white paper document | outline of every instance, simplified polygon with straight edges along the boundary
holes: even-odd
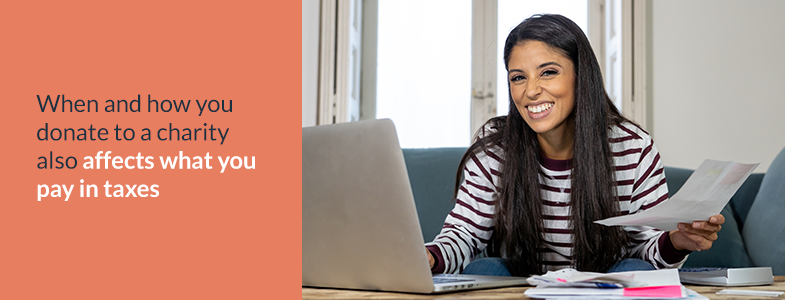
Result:
[[[620,225],[631,226],[641,225],[654,227],[665,231],[676,230],[679,223],[691,223],[696,220],[708,220],[710,216],[719,214],[738,189],[759,164],[744,164],[731,161],[725,161],[705,160],[693,173],[675,195],[669,199],[647,210],[634,214],[609,218],[594,222],[608,226]]]
[[[606,273],[580,272],[571,268],[566,268],[554,271],[549,271],[543,275],[534,275],[526,279],[531,286],[546,287],[558,287],[562,288],[587,287],[620,288],[624,287],[641,286],[634,281],[634,275],[631,273]]]

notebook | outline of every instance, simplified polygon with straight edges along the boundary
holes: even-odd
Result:
[[[429,265],[406,167],[393,122],[388,119],[382,119],[302,128],[302,286],[421,293],[433,293],[527,284],[525,277],[507,277],[448,275],[432,276]]]
[[[750,267],[746,268],[697,268],[679,269],[679,275],[682,283],[702,285],[723,286],[743,286],[766,285],[773,283],[773,273],[771,267]]]

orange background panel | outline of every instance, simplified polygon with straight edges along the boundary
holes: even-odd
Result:
[[[300,1],[128,1],[8,1],[0,6],[0,109],[2,162],[0,186],[0,299],[143,299],[148,298],[219,299],[300,298],[301,246],[300,27]],[[111,156],[153,156],[154,169],[84,169],[85,157],[94,156],[100,151],[112,151]],[[108,141],[38,141],[35,133],[47,123],[50,128],[108,128]],[[170,125],[177,128],[220,128],[228,131],[225,142],[207,140],[183,141],[159,141],[155,132]],[[41,112],[36,97],[64,95],[69,101],[97,99],[99,112]],[[180,150],[187,156],[204,156],[209,152],[213,169],[163,170],[158,156],[177,156]],[[105,197],[105,181],[115,185],[158,185],[159,197]],[[156,100],[192,100],[188,112],[147,112],[147,95]],[[75,157],[79,165],[74,169],[38,169],[39,157],[52,151],[54,156]],[[37,202],[38,184],[74,186],[70,199],[47,197]],[[140,94],[142,112],[105,112],[106,100],[133,100]],[[255,169],[221,169],[218,156],[255,157]],[[232,112],[205,112],[200,116],[196,101],[232,99]],[[134,141],[115,141],[115,125],[135,129]],[[79,182],[98,185],[98,197],[79,197]],[[141,141],[143,127],[153,130],[152,141]]]

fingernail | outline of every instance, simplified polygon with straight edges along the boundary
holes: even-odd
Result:
[[[687,227],[683,224],[678,224],[678,228],[683,230],[684,229]]]
[[[693,228],[700,228],[700,223],[698,222],[694,222],[693,224]]]
[[[715,223],[717,222],[717,218],[713,217],[711,217],[710,220],[710,222]]]

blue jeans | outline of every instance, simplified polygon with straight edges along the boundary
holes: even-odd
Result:
[[[511,276],[507,266],[507,260],[503,258],[495,257],[487,257],[474,260],[462,271],[462,274],[478,275],[499,276]]]
[[[507,266],[507,260],[503,258],[492,257],[490,258],[481,258],[473,261],[463,270],[462,274],[498,276],[511,276],[511,275]],[[634,258],[628,258],[620,261],[615,264],[609,269],[607,273],[631,271],[636,271],[655,270],[654,266],[642,260]]]
[[[634,258],[628,258],[620,261],[613,265],[607,272],[608,273],[620,272],[633,271],[639,271],[656,270],[656,268],[651,264],[647,262],[640,259]]]

